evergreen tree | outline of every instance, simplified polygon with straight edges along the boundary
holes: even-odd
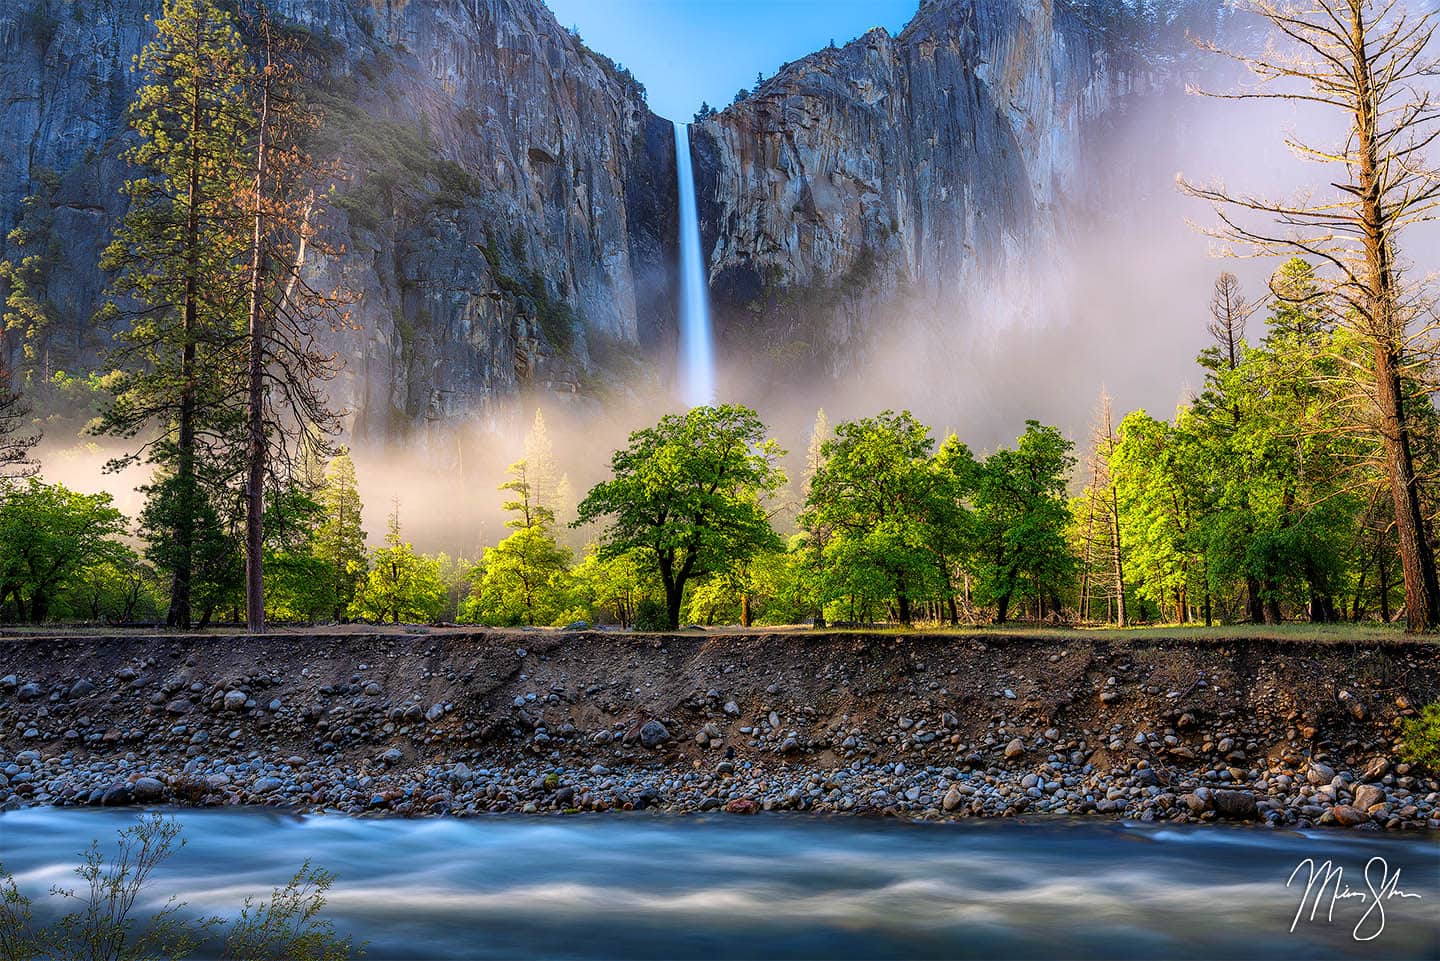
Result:
[[[166,480],[150,492],[166,499],[163,509],[149,512],[153,521],[163,515],[173,526],[161,535],[172,575],[168,623],[183,627],[191,624],[197,539],[215,535],[199,528],[213,510],[207,482],[227,482],[223,469],[233,464],[222,452],[234,438],[238,422],[233,344],[243,319],[244,275],[239,266],[245,247],[236,207],[247,164],[244,145],[255,122],[246,93],[252,78],[244,48],[230,14],[214,0],[167,0],[154,37],[136,61],[143,80],[128,115],[135,142],[122,156],[141,174],[124,188],[131,205],[101,263],[112,275],[112,301],[101,314],[127,308],[131,321],[112,360],[118,372],[114,399],[97,430],[124,438],[146,435],[139,448],[116,463],[128,463],[143,456],[166,469]],[[210,477],[202,477],[201,464],[210,464]]]
[[[356,468],[347,448],[341,447],[327,465],[324,480],[317,497],[320,508],[320,517],[313,538],[313,554],[325,563],[329,602],[335,620],[342,621],[367,573],[366,548],[366,533],[362,526],[363,504],[359,492]]]

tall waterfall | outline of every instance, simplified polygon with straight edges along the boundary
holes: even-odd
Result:
[[[710,404],[715,400],[714,356],[708,302],[708,285],[705,267],[702,259],[696,198],[692,167],[688,124],[674,123],[680,217],[680,273],[681,289],[679,350],[677,383],[681,397],[690,406]]]

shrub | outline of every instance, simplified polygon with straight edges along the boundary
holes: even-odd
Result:
[[[319,917],[334,876],[305,863],[284,888],[275,889],[269,901],[246,900],[239,917],[227,927],[223,919],[215,917],[188,919],[181,915],[186,903],[173,898],[147,920],[134,916],[135,906],[147,897],[153,871],[183,844],[176,819],[157,814],[144,817],[136,825],[118,832],[117,854],[108,861],[96,841],[74,873],[85,883],[79,890],[52,888],[52,895],[76,903],[76,908],[45,929],[34,927],[31,900],[19,890],[12,876],[0,866],[0,960],[9,961],[49,958],[84,958],[108,961],[157,957],[181,959],[194,957],[203,950],[210,957],[218,941],[224,958],[284,958],[293,961],[339,961],[364,954],[348,937],[338,938],[332,923]]]
[[[634,629],[643,632],[668,630],[668,618],[665,606],[662,602],[651,598],[645,598],[640,601],[636,607],[634,618]]]
[[[1403,746],[1401,755],[1407,762],[1424,766],[1434,771],[1440,771],[1440,700],[1429,704],[1423,708],[1419,716],[1407,720],[1402,728]]]

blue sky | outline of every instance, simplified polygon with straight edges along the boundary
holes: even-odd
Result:
[[[791,61],[826,45],[831,39],[841,45],[878,25],[896,34],[915,13],[919,0],[545,0],[563,27],[577,26],[584,43],[627,67],[646,86],[649,104],[657,114],[673,120],[689,120],[703,99],[718,108],[729,103],[738,89],[753,87],[757,71],[773,76],[782,62]]]

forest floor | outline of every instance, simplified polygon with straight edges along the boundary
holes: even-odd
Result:
[[[1440,645],[1386,628],[1296,626],[1273,628],[876,632],[797,629],[695,630],[672,633],[444,628],[281,629],[260,637],[237,633],[169,634],[150,631],[6,632],[0,650],[0,806],[141,801],[206,804],[258,803],[343,811],[581,810],[630,805],[690,810],[732,805],[910,814],[1108,813],[1179,819],[1239,816],[1289,824],[1343,820],[1365,799],[1364,824],[1393,827],[1440,827],[1440,783],[1404,764],[1396,743],[1402,721],[1440,696]],[[1382,798],[1355,793],[1365,782],[1377,785]],[[1210,791],[1248,797],[1217,803]]]

